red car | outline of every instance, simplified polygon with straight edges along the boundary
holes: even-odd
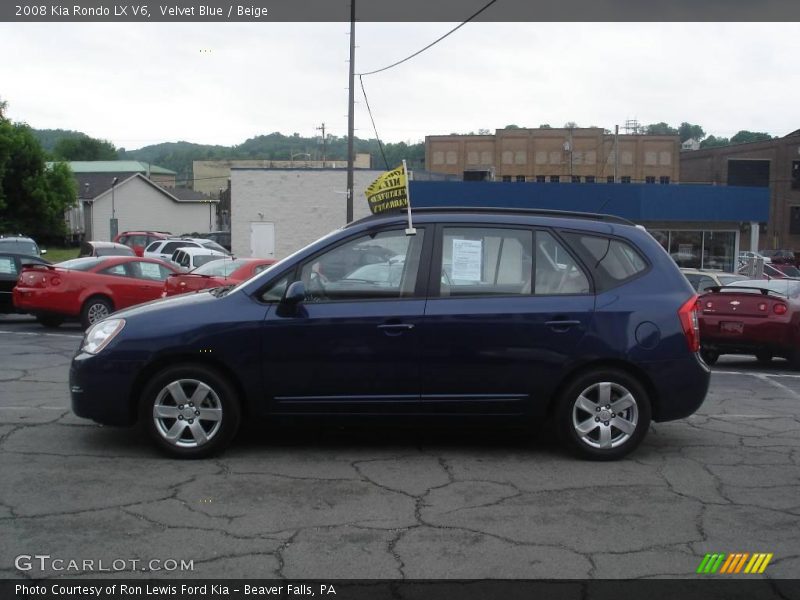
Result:
[[[168,232],[150,231],[126,231],[117,235],[113,241],[119,243],[129,246],[135,253],[139,257],[143,256],[144,250],[150,243],[157,240],[171,238],[172,234]]]
[[[795,367],[800,367],[800,281],[787,279],[736,281],[725,287],[715,287],[698,299],[701,353],[707,364],[714,364],[721,354],[753,354],[761,363],[768,363],[775,355],[789,359]]]
[[[206,263],[188,273],[180,273],[168,276],[163,287],[162,297],[171,296],[211,288],[239,283],[259,273],[278,261],[271,259],[249,258],[223,258]]]
[[[57,327],[66,319],[79,319],[85,328],[107,316],[114,311],[161,297],[164,282],[168,276],[176,272],[174,268],[158,260],[126,256],[76,258],[54,265],[25,267],[21,273],[13,292],[13,302],[18,309],[31,313],[46,327]]]

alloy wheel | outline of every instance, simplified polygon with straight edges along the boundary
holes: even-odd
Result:
[[[222,403],[216,392],[207,384],[195,379],[177,379],[164,386],[157,395],[153,404],[152,416],[157,433],[170,445],[180,448],[199,448],[209,443],[220,431],[223,415]]]
[[[639,420],[639,407],[633,394],[625,387],[615,382],[602,381],[592,384],[579,394],[572,407],[572,425],[577,436],[581,442],[592,448],[601,449],[617,448],[625,444],[635,433]]]

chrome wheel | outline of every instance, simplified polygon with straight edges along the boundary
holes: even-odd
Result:
[[[167,444],[178,448],[200,448],[209,443],[220,431],[223,419],[223,409],[220,397],[210,386],[197,379],[176,379],[163,387],[158,393],[153,403],[152,412],[153,423],[156,431]]]
[[[629,441],[636,431],[639,421],[639,406],[635,397],[627,388],[616,382],[602,381],[593,384],[586,388],[577,396],[572,407],[572,424],[575,434],[581,442],[592,448],[604,450],[621,447]]]

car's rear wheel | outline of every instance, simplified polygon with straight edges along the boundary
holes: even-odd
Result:
[[[240,405],[234,389],[227,379],[215,370],[205,366],[187,364],[168,368],[154,377],[141,395],[140,418],[148,432],[160,448],[173,456],[184,458],[201,458],[219,452],[231,442],[237,432],[241,418]]]
[[[47,328],[57,328],[65,321],[62,317],[51,315],[37,315],[36,319],[38,323]]]
[[[702,348],[700,352],[701,357],[706,364],[710,366],[714,365],[718,361],[720,354],[718,351],[712,349]]]
[[[755,353],[755,356],[759,363],[764,364],[768,364],[772,361],[773,357],[773,352],[762,350]]]
[[[647,392],[637,379],[624,371],[610,368],[589,371],[577,377],[561,394],[557,402],[555,417],[559,438],[566,447],[580,456],[592,460],[613,460],[623,457],[635,449],[641,442],[649,428],[651,417],[651,405]]]
[[[81,322],[84,328],[87,328],[110,315],[114,309],[110,300],[101,296],[95,296],[88,299],[84,304],[81,313]]]

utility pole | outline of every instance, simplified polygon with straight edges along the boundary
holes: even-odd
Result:
[[[320,127],[314,128],[317,130],[321,130],[322,140],[322,163],[323,168],[325,167],[326,155],[326,136],[325,131],[326,127],[324,121]]]
[[[353,180],[354,158],[353,154],[354,148],[354,77],[355,71],[354,67],[355,59],[355,0],[351,0],[350,15],[350,39],[349,82],[348,142],[347,171],[347,192],[346,223],[353,222]]]

